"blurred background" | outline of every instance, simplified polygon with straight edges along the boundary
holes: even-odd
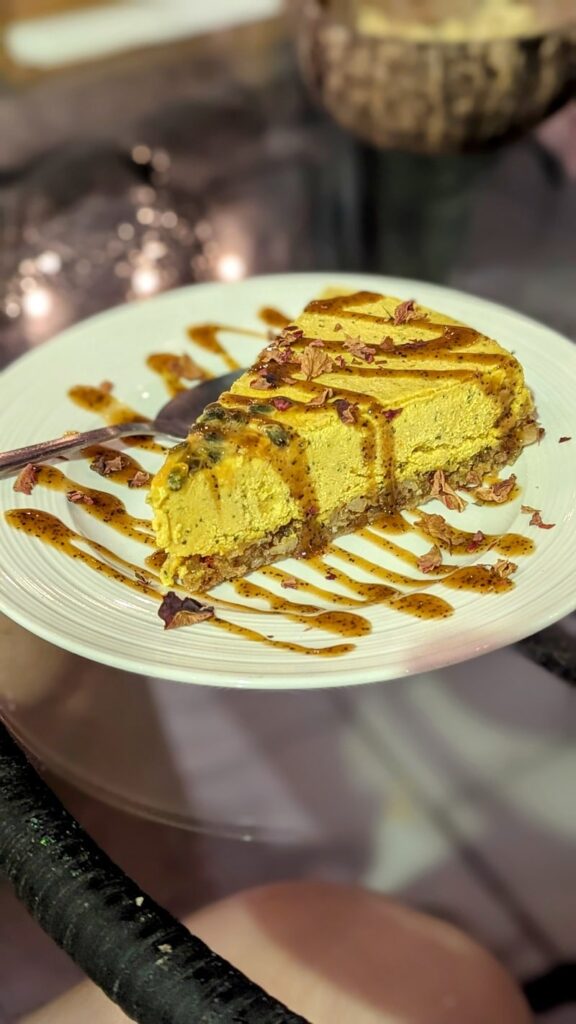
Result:
[[[155,0],[4,0],[0,5],[0,366],[85,317],[129,300],[144,301],[164,290],[201,281],[232,281],[256,274],[297,270],[366,270],[446,283],[523,310],[576,340],[576,2],[570,0]],[[219,694],[123,675],[55,650],[2,619],[0,635],[7,665],[0,673],[0,710],[71,808],[109,852],[162,902],[180,913],[224,892],[287,875],[357,880],[455,921],[490,947],[526,986],[540,1021],[563,1024],[576,1020],[574,869],[576,834],[573,798],[575,709],[571,621],[546,639],[548,654],[535,643],[415,680],[346,692],[290,695]],[[8,1024],[73,983],[78,973],[39,932],[0,882],[0,1024]]]

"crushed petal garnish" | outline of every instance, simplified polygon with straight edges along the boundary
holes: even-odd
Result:
[[[393,338],[390,336],[386,336],[377,343],[379,347],[383,352],[390,351],[394,351],[396,347]]]
[[[189,626],[214,617],[214,607],[204,604],[190,597],[181,598],[175,593],[170,590],[165,596],[158,610],[158,615],[163,621],[165,630]]]
[[[429,514],[419,510],[419,518],[414,525],[421,528],[431,537],[438,540],[447,546],[448,550],[452,550],[453,540],[452,529],[443,516],[436,514]]]
[[[394,310],[393,319],[394,324],[399,325],[404,323],[418,315],[414,308],[415,306],[415,299],[410,299],[399,304]]]
[[[278,380],[271,374],[261,374],[250,381],[250,387],[259,390],[270,390],[278,387]]]
[[[374,357],[376,350],[372,347],[365,344],[359,340],[352,339],[345,342],[343,346],[346,349],[353,355],[369,363],[374,362]]]
[[[114,386],[112,382],[108,380],[104,380],[99,385],[98,389],[105,394],[110,394],[112,391]]]
[[[554,528],[556,524],[548,523],[543,522],[539,511],[535,511],[531,517],[529,524],[530,525],[536,526],[541,529],[546,529],[546,530]]]
[[[464,487],[467,488],[473,489],[481,486],[482,482],[481,475],[474,471],[471,471],[467,476],[466,481]]]
[[[477,531],[470,539],[466,546],[467,551],[473,552],[473,551],[477,550],[480,545],[486,540],[485,534],[481,531]]]
[[[65,493],[68,501],[74,504],[82,504],[91,505],[95,504],[95,500],[91,495],[79,490],[71,490]]]
[[[282,579],[281,584],[283,588],[293,589],[297,588],[298,584],[297,578],[293,577],[286,577]]]
[[[433,545],[429,551],[418,559],[417,565],[419,570],[425,573],[430,572],[442,565],[442,553],[440,549],[437,545]]]
[[[90,464],[90,469],[102,476],[108,476],[116,472],[123,470],[128,464],[127,459],[120,453],[114,453],[112,452],[108,455],[102,454],[95,458]]]
[[[150,473],[146,472],[142,470],[137,470],[132,478],[128,482],[128,486],[131,488],[140,488],[146,486],[150,481],[151,477]]]
[[[532,514],[538,512],[539,510],[533,507],[526,505],[521,505],[520,509],[521,513],[528,514]]]
[[[311,347],[309,344],[303,351],[300,357],[300,368],[306,380],[311,380],[323,374],[331,371],[333,367],[333,361],[327,353],[317,348]]]
[[[325,389],[318,395],[307,403],[307,407],[320,407],[325,405],[328,400],[333,397],[334,391],[330,388]]]
[[[447,482],[443,470],[437,470],[434,474],[432,483],[431,496],[435,497],[443,503],[448,509],[460,512],[464,511],[468,503],[454,491],[454,490]]]
[[[271,403],[274,407],[280,411],[285,411],[293,405],[292,401],[286,397],[282,396],[278,396],[271,399]]]
[[[402,411],[402,409],[388,409],[383,411],[383,418],[389,422],[396,418]]]
[[[511,476],[503,480],[497,480],[494,484],[482,486],[475,491],[475,496],[481,500],[486,502],[503,503],[507,500],[516,483],[516,477],[514,473]]]
[[[506,579],[517,571],[517,564],[509,560],[503,559],[499,559],[493,567],[494,572],[502,579]]]
[[[570,436],[561,436],[559,439],[559,443],[564,443],[572,440],[572,437]]]
[[[28,463],[19,473],[13,485],[13,491],[30,495],[37,481],[38,467],[32,463]]]
[[[337,399],[334,403],[341,421],[346,424],[352,424],[356,422],[358,405],[351,403],[344,399]]]
[[[279,335],[279,341],[291,344],[293,342],[303,338],[303,330],[296,325],[288,325],[283,328]]]
[[[316,348],[324,348],[325,346],[325,342],[321,339],[313,339],[308,343],[309,347]]]
[[[339,355],[334,358],[333,362],[335,367],[341,368],[345,368],[347,365],[343,355]]]

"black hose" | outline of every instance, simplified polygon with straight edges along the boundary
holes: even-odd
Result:
[[[0,867],[36,921],[80,967],[131,1018],[143,1024],[308,1024],[304,1019],[288,1010],[210,949],[138,888],[95,844],[41,780],[4,727],[0,723]]]

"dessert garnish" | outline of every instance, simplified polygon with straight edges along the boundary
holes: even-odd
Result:
[[[214,617],[215,612],[213,607],[202,603],[191,597],[180,598],[175,592],[170,591],[165,596],[158,610],[158,615],[163,621],[165,630],[185,627]]]
[[[464,511],[468,503],[456,493],[454,489],[447,483],[443,470],[437,470],[433,475],[431,492],[431,496],[435,497],[443,503],[448,509],[460,512]]]
[[[14,481],[13,488],[14,491],[30,495],[37,481],[38,468],[35,464],[28,463],[20,472]]]

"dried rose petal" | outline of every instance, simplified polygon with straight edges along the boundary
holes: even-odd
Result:
[[[572,437],[570,436],[563,436],[559,438],[559,443],[564,443],[572,440]]]
[[[419,558],[417,564],[419,570],[425,573],[431,572],[441,566],[442,562],[442,553],[440,549],[437,545],[434,545],[428,552]]]
[[[288,577],[284,577],[281,582],[281,586],[284,588],[293,589],[297,588],[299,581],[294,577],[290,576]]]
[[[507,578],[516,572],[518,567],[517,564],[505,559],[501,559],[496,562],[492,570],[497,574],[496,575],[503,579]]]
[[[333,362],[335,367],[342,368],[346,368],[347,365],[343,355],[339,355],[334,358]]]
[[[468,473],[464,487],[468,489],[474,489],[481,486],[482,480],[480,474],[474,471]]]
[[[286,397],[281,396],[271,398],[271,403],[274,407],[280,411],[285,411],[293,405],[292,401]]]
[[[149,484],[151,477],[150,473],[141,470],[137,470],[132,478],[128,482],[128,486],[131,488],[140,488]]]
[[[305,513],[307,517],[313,517],[318,515],[318,507],[314,505],[312,505],[307,508]]]
[[[272,375],[259,375],[250,381],[250,387],[257,390],[269,390],[274,389],[278,386],[278,382],[274,379],[270,379]]]
[[[90,469],[102,476],[107,476],[120,471],[127,467],[129,463],[125,456],[120,453],[111,453],[107,455],[103,453],[96,457],[90,464]]]
[[[330,388],[325,388],[322,392],[312,399],[307,403],[307,407],[320,407],[325,405],[328,400],[333,397],[334,391]]]
[[[325,342],[321,339],[314,339],[310,341],[309,340],[308,346],[314,348],[324,348],[325,346]]]
[[[446,480],[443,470],[438,470],[434,473],[431,491],[431,496],[435,497],[443,503],[448,509],[462,512],[466,508],[468,503],[456,493]]]
[[[158,610],[158,615],[164,621],[164,630],[179,628],[197,623],[214,617],[214,607],[203,604],[190,597],[180,598],[175,592],[167,592]]]
[[[394,324],[399,325],[404,323],[418,315],[414,308],[415,306],[415,300],[411,299],[399,304],[394,310],[393,319]]]
[[[112,391],[114,386],[112,382],[108,380],[103,380],[100,384],[98,389],[105,394],[110,394]]]
[[[331,371],[333,367],[333,362],[330,356],[325,352],[319,349],[307,346],[303,351],[300,357],[300,368],[306,380],[311,380]]]
[[[285,347],[270,346],[260,355],[259,362],[259,367],[263,369],[269,365],[272,362],[282,365],[291,362],[293,357],[290,349]]]
[[[509,478],[497,481],[491,485],[486,485],[480,488],[475,491],[475,496],[481,500],[486,502],[503,503],[507,500],[514,488],[516,483],[516,477],[513,473]]]
[[[383,411],[383,416],[386,421],[390,422],[396,418],[402,411],[402,409],[388,409]]]
[[[91,505],[95,504],[95,499],[90,495],[80,490],[71,490],[65,493],[68,501],[75,504],[82,504]]]
[[[363,343],[359,340],[352,340],[345,342],[343,347],[349,351],[353,355],[369,363],[374,362],[375,349]]]
[[[453,533],[452,529],[443,516],[436,514],[429,514],[419,510],[419,518],[415,525],[420,528],[431,537],[437,540],[449,550],[452,550],[453,542]]]
[[[526,505],[521,505],[520,509],[521,513],[528,514],[532,514],[538,512],[539,512],[539,510],[533,507]]]
[[[357,419],[357,414],[358,406],[343,399],[339,399],[334,402],[339,417],[342,422],[349,425],[355,423]]]
[[[384,336],[378,344],[380,349],[385,352],[388,351],[394,351],[396,347],[393,338],[389,336]]]
[[[291,343],[304,337],[303,330],[296,325],[288,325],[283,328],[279,335],[279,340],[292,344]]]
[[[37,476],[39,469],[36,465],[29,463],[19,472],[13,485],[13,491],[30,495],[37,481]]]
[[[466,550],[470,552],[476,551],[484,542],[486,538],[485,534],[481,531],[476,531],[469,541],[466,546]]]
[[[546,530],[554,528],[556,524],[548,524],[543,522],[539,511],[535,511],[529,522],[529,525],[533,525]]]

